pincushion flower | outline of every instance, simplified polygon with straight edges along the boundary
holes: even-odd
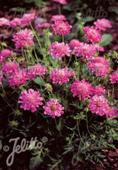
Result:
[[[102,37],[100,32],[97,30],[95,28],[86,26],[86,28],[85,26],[83,30],[85,34],[85,38],[92,43],[96,43],[100,42]]]
[[[8,75],[12,75],[17,71],[19,70],[19,66],[18,63],[17,63],[13,61],[14,62],[7,62],[3,65],[2,70],[5,76]]]
[[[66,5],[67,3],[67,1],[65,0],[51,0],[54,2],[61,3],[59,4]]]
[[[74,54],[79,57],[82,56],[83,59],[91,60],[89,59],[93,58],[93,55],[94,57],[97,51],[97,49],[95,45],[83,43],[80,43],[79,46],[75,47],[73,51]]]
[[[52,23],[53,22],[60,21],[66,21],[66,17],[63,15],[53,15],[51,18]]]
[[[93,88],[93,95],[97,95],[100,96],[105,94],[106,92],[105,87],[104,87],[100,85],[99,85]]]
[[[59,103],[57,99],[50,99],[45,105],[44,107],[43,105],[44,111],[44,115],[47,115],[52,117],[53,118],[62,116],[64,113],[64,107]]]
[[[36,24],[36,29],[38,30],[49,29],[50,28],[50,24],[47,22],[44,22]]]
[[[13,53],[11,50],[7,49],[3,49],[0,53],[0,62],[3,62],[6,58],[10,57]]]
[[[49,49],[49,52],[52,57],[56,59],[60,59],[66,56],[70,56],[70,53],[71,51],[68,44],[63,43],[65,42],[59,43],[60,42],[56,42],[52,43]]]
[[[69,34],[70,34],[70,32],[72,28],[72,26],[66,21],[58,20],[56,21],[51,25],[53,33],[56,35],[65,36]]]
[[[93,59],[90,60],[92,61],[89,61],[87,65],[88,65],[89,70],[97,76],[102,77],[106,77],[108,74],[110,70],[110,64],[109,60],[106,59],[102,57],[97,57]]]
[[[9,20],[3,17],[1,18],[0,19],[0,27],[5,26],[9,26],[9,22],[11,22]]]
[[[48,69],[44,66],[40,64],[35,64],[37,65],[34,65],[28,68],[28,72],[27,72],[29,79],[33,79],[37,77],[38,76],[42,76],[46,74],[47,70]]]
[[[50,78],[53,84],[57,84],[61,85],[66,83],[69,82],[69,79],[74,76],[75,72],[74,74],[74,71],[67,69],[69,68],[64,68],[60,69],[56,68],[57,69],[53,69],[50,75]]]
[[[78,48],[80,44],[81,46],[81,42],[80,41],[76,39],[72,39],[69,44],[69,45],[72,50],[76,48],[77,46]]]
[[[104,19],[99,19],[95,22],[94,23],[94,24],[96,28],[97,29],[101,31],[107,31],[105,30],[112,27],[112,23],[107,19],[103,18]]]
[[[42,102],[43,98],[41,96],[40,92],[33,89],[30,89],[22,91],[18,101],[19,105],[20,103],[20,108],[23,108],[21,109],[29,111],[33,112],[37,111],[38,107],[42,105],[43,104]]]
[[[28,29],[23,29],[25,30],[22,30],[13,35],[13,40],[15,44],[15,47],[18,48],[23,48],[30,47],[34,45],[33,39],[33,35],[32,31]]]
[[[35,19],[35,13],[26,13],[26,15],[25,13],[21,19],[21,25],[22,27],[27,26]]]
[[[114,71],[110,76],[110,80],[112,84],[118,83],[118,70]]]
[[[70,88],[70,90],[72,93],[74,97],[78,97],[80,100],[84,100],[88,98],[92,95],[93,89],[92,85],[88,82],[84,80],[77,80],[75,81],[74,81]]]
[[[21,19],[19,18],[14,18],[14,19],[10,21],[10,26],[14,28],[18,26],[21,26]]]
[[[89,106],[88,106],[91,112],[100,116],[112,117],[115,116],[117,111],[115,110],[117,109],[115,109],[109,105],[109,103],[107,99],[102,95],[100,96],[96,95],[92,97],[89,102]]]
[[[14,87],[18,87],[22,85],[26,84],[26,82],[28,79],[27,71],[24,69],[16,71],[13,75],[11,75],[8,79],[9,86]]]

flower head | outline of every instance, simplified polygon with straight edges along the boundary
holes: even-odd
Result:
[[[10,76],[14,74],[15,72],[19,70],[19,65],[15,62],[7,62],[3,65],[2,70],[4,74],[5,75],[9,75]]]
[[[21,19],[21,26],[23,27],[28,25],[33,21],[35,17],[35,13],[26,13],[26,15],[25,13]]]
[[[112,84],[118,83],[118,70],[117,70],[110,75],[110,80]]]
[[[59,103],[57,99],[50,99],[45,105],[44,107],[43,105],[44,110],[44,114],[47,115],[51,116],[52,118],[59,117],[64,114],[64,107]]]
[[[52,57],[58,59],[60,59],[66,56],[70,56],[70,53],[71,51],[68,44],[66,44],[63,42],[61,43],[55,42],[53,43],[52,43],[49,49],[49,52]]]
[[[16,48],[21,48],[30,47],[34,45],[33,39],[33,35],[32,31],[28,29],[23,29],[25,30],[22,30],[18,32],[15,34],[14,33],[13,40],[15,43]]]
[[[104,18],[103,19],[99,19],[95,22],[94,23],[94,24],[96,28],[97,29],[101,31],[107,31],[105,30],[112,27],[112,23],[108,20]]]
[[[53,22],[60,21],[66,21],[66,17],[63,15],[53,15],[51,18],[52,23]]]
[[[71,85],[70,89],[73,94],[74,97],[78,97],[80,100],[84,100],[88,98],[92,95],[93,89],[92,85],[88,82],[84,80],[78,80],[74,81],[75,82]]]
[[[86,26],[86,28],[85,26],[83,30],[85,34],[85,38],[92,43],[96,43],[100,42],[102,37],[100,32],[97,30],[95,28]]]
[[[35,64],[37,65],[34,65],[28,68],[28,74],[27,72],[29,79],[33,79],[37,77],[38,76],[42,76],[46,74],[47,70],[48,69],[44,66],[40,64]]]
[[[96,75],[96,76],[105,77],[107,76],[110,70],[110,64],[109,60],[106,59],[102,57],[98,57],[91,59],[88,63],[88,67],[90,71]]]
[[[72,39],[69,44],[70,48],[73,50],[78,47],[79,47],[80,44],[81,46],[81,42],[80,41],[76,39]]]
[[[9,22],[11,22],[9,20],[3,17],[1,18],[0,19],[0,27],[5,26],[9,26]]]
[[[7,49],[3,49],[0,53],[0,62],[3,62],[6,58],[10,57],[13,53],[11,50]]]
[[[50,78],[54,84],[60,84],[61,85],[66,83],[69,82],[69,79],[74,76],[74,71],[67,69],[69,68],[56,69],[58,68],[54,69],[53,69],[50,75]]]
[[[70,34],[70,33],[72,26],[66,21],[60,20],[58,20],[54,22],[51,26],[52,26],[52,30],[55,35],[65,36],[66,35]]]
[[[19,18],[14,18],[14,19],[10,21],[10,26],[14,28],[18,26],[21,26],[21,19]]]
[[[67,1],[65,0],[51,0],[58,3],[59,3],[63,5],[66,5],[67,3]]]
[[[30,89],[22,91],[18,101],[19,105],[20,103],[20,108],[24,109],[22,110],[27,110],[33,112],[35,112],[38,108],[40,106],[44,103],[42,103],[43,97],[42,99],[41,95],[39,91],[36,91],[32,89]]]
[[[93,88],[93,95],[99,95],[97,96],[104,95],[106,92],[105,87],[99,85]]]

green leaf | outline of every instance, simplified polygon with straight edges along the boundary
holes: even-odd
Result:
[[[111,34],[104,34],[102,37],[102,39],[100,43],[101,46],[106,46],[110,44],[112,42],[113,38]]]
[[[37,84],[43,86],[45,85],[45,83],[42,78],[38,77],[33,81]]]

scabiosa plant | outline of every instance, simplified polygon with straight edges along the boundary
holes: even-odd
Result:
[[[56,59],[60,59],[66,56],[70,56],[71,51],[69,45],[64,43],[65,42],[58,43],[60,42],[53,42],[50,47],[49,50],[50,55],[54,58]]]
[[[110,80],[112,84],[118,83],[118,70],[114,71],[110,76]]]
[[[30,89],[22,91],[18,101],[19,105],[20,103],[20,108],[23,108],[21,109],[33,112],[38,111],[36,110],[40,107],[39,106],[43,105],[42,101],[43,99],[41,96],[40,92],[33,89]]]
[[[69,79],[74,76],[74,71],[67,69],[69,68],[64,68],[60,69],[56,68],[57,69],[53,69],[50,75],[50,78],[53,84],[57,84],[61,85],[66,83],[69,82]]]
[[[13,35],[13,40],[15,44],[16,49],[17,48],[23,48],[32,47],[34,44],[33,38],[33,34],[31,30],[29,29],[25,29],[23,30],[22,30],[18,32]]]
[[[55,35],[65,36],[69,34],[70,34],[72,27],[67,21],[58,20],[54,22],[51,26],[52,30]]]
[[[42,76],[46,74],[47,72],[47,68],[44,66],[40,64],[35,64],[37,65],[34,65],[28,68],[27,74],[28,74],[29,79],[33,79],[37,77],[38,76]]]
[[[96,28],[97,29],[101,31],[107,31],[105,30],[112,27],[112,23],[107,19],[103,18],[104,19],[98,19],[98,20],[94,22],[94,24]]]
[[[13,53],[14,52],[8,49],[3,49],[0,53],[0,62],[6,61],[4,60],[9,57],[13,54]]]
[[[11,22],[9,20],[3,17],[1,18],[0,19],[0,27],[5,26],[9,26],[9,22]]]
[[[21,19],[21,26],[24,27],[29,25],[35,18],[35,13],[27,13],[26,15],[25,13]]]
[[[92,95],[93,89],[92,85],[88,82],[84,80],[75,80],[72,84],[70,88],[70,90],[72,93],[74,97],[78,97],[80,100],[84,100],[88,98]]]
[[[104,77],[106,77],[108,74],[110,70],[110,64],[109,60],[106,59],[102,57],[97,57],[92,59],[88,62],[87,66],[88,65],[89,70],[97,76]]]
[[[85,39],[86,37],[87,41],[90,41],[92,43],[96,43],[100,42],[102,37],[100,32],[93,27],[89,27],[87,26],[83,28],[84,34],[85,32]]]
[[[64,107],[59,103],[57,99],[51,99],[47,102],[46,103],[43,107],[44,111],[44,115],[47,115],[52,117],[53,118],[62,116],[64,113]]]
[[[26,84],[26,83],[28,79],[27,71],[24,69],[16,71],[13,75],[9,76],[8,79],[9,86],[14,87],[18,87],[22,85]]]
[[[89,106],[88,106],[91,112],[100,116],[112,117],[115,116],[117,111],[115,110],[117,109],[115,109],[109,105],[109,103],[107,99],[102,95],[100,96],[96,95],[92,97],[89,102]]]
[[[8,75],[6,76],[11,76],[12,75],[19,70],[19,66],[18,63],[17,63],[13,61],[14,62],[7,62],[3,65],[2,70],[5,76]]]

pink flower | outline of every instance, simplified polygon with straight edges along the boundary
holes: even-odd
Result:
[[[79,46],[75,47],[73,51],[73,53],[79,57],[82,56],[83,59],[87,59],[88,60],[92,58],[94,58],[92,57],[96,54],[97,50],[96,46],[91,44],[81,43],[80,42]]]
[[[70,25],[69,24],[67,21],[58,20],[56,21],[52,24],[52,30],[55,35],[65,36],[66,35],[70,34],[70,33],[72,26]]]
[[[2,68],[2,70],[5,76],[6,75],[13,75],[17,70],[18,72],[19,66],[16,62],[8,62],[4,64]]]
[[[52,22],[61,21],[66,21],[66,17],[63,15],[53,15],[51,19]]]
[[[9,26],[9,20],[5,18],[0,18],[0,27],[5,26]]]
[[[72,39],[69,44],[69,45],[72,50],[75,49],[75,48],[80,46],[81,44],[81,42],[80,41],[76,39]]]
[[[7,49],[3,49],[0,53],[0,62],[3,62],[6,58],[10,57],[13,53],[11,50]]]
[[[49,29],[50,28],[50,24],[47,22],[41,22],[43,23],[38,23],[36,26],[37,31],[39,28],[39,30],[42,29]]]
[[[84,27],[83,31],[84,31],[86,39],[92,43],[96,43],[100,42],[102,37],[100,32],[97,30],[95,28],[86,26],[87,27]]]
[[[24,109],[22,110],[27,110],[33,112],[35,112],[39,106],[40,106],[44,103],[42,103],[43,97],[42,99],[41,95],[39,91],[36,91],[32,89],[30,89],[22,91],[18,101],[19,105],[20,103],[20,108]]]
[[[20,71],[16,71],[13,75],[10,76],[8,80],[9,84],[9,86],[14,87],[18,87],[22,85],[26,84],[26,82],[28,79],[27,73],[26,70],[18,70]]]
[[[110,64],[109,60],[106,59],[102,57],[98,57],[91,59],[91,61],[89,61],[87,65],[88,65],[89,70],[97,76],[104,77],[106,77],[108,74],[110,70]]]
[[[25,30],[22,30],[18,32],[15,34],[14,33],[13,40],[15,43],[16,48],[21,48],[30,47],[34,45],[33,39],[33,35],[32,31],[28,29],[23,29]]]
[[[51,1],[57,2],[63,5],[66,5],[67,3],[67,1],[65,0],[53,0]]]
[[[33,79],[37,77],[38,76],[42,76],[46,74],[47,70],[48,69],[44,66],[40,64],[37,64],[28,68],[28,74],[27,72],[29,79]]]
[[[108,20],[104,18],[103,19],[99,19],[95,22],[94,23],[94,24],[96,28],[97,29],[101,31],[107,31],[105,30],[112,27],[112,23]]]
[[[22,27],[27,26],[33,21],[35,17],[35,13],[27,13],[26,15],[25,13],[21,19],[21,25]]]
[[[93,89],[92,85],[88,82],[84,80],[78,80],[74,81],[75,82],[71,85],[70,89],[73,94],[74,98],[75,97],[77,96],[80,100],[84,100],[90,97],[93,91]]]
[[[96,49],[96,51],[104,52],[104,47],[103,47],[98,44],[94,44],[94,45]]]
[[[10,26],[14,28],[18,26],[21,26],[21,19],[19,18],[14,18],[14,19],[10,21]]]
[[[94,87],[93,90],[93,95],[99,95],[97,96],[103,95],[107,92],[106,91],[104,87],[99,85],[99,86]]]
[[[89,106],[88,106],[91,112],[100,116],[112,117],[115,116],[117,111],[116,110],[116,109],[110,106],[108,101],[104,96],[100,95],[102,96],[99,96],[96,95],[92,97],[89,102]]]
[[[47,115],[51,116],[52,118],[59,117],[64,114],[64,107],[59,103],[57,99],[50,99],[45,105],[44,107],[43,105],[44,110],[44,114]]]
[[[55,42],[53,43],[52,43],[49,49],[49,52],[52,57],[58,59],[60,59],[66,56],[70,56],[70,53],[71,51],[68,44],[66,44],[63,42],[61,43]]]
[[[118,83],[118,70],[117,70],[110,75],[110,80],[112,84]]]
[[[74,71],[67,69],[69,68],[64,68],[60,69],[56,68],[57,69],[53,69],[50,75],[50,79],[52,80],[53,84],[60,84],[61,85],[66,83],[69,82],[69,79],[74,76]]]

